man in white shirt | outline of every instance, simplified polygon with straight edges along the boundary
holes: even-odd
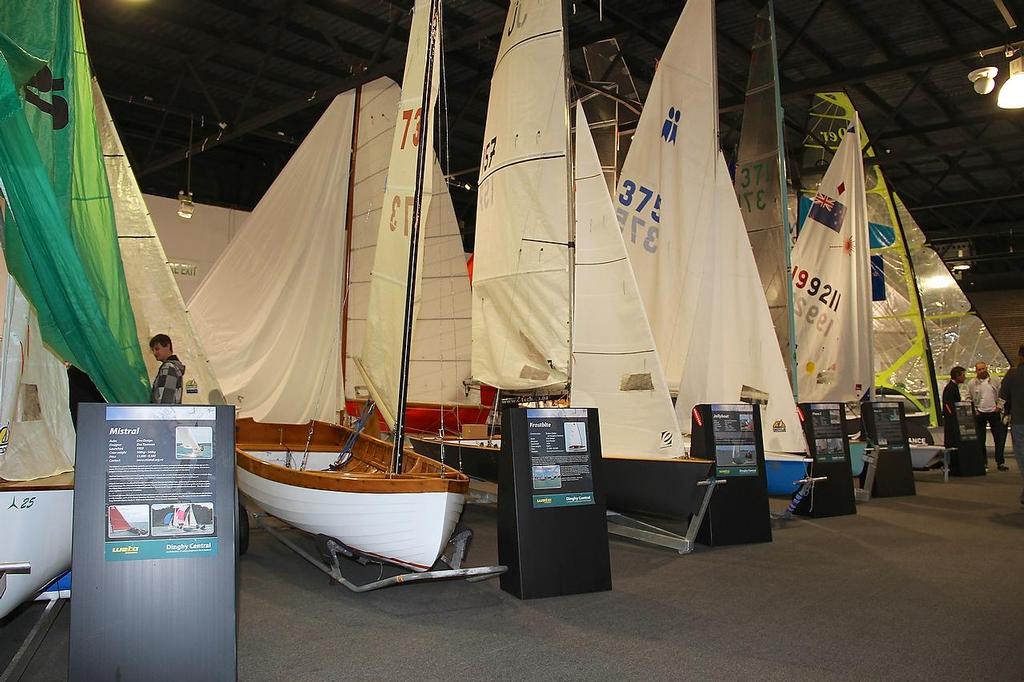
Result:
[[[976,431],[981,442],[983,452],[987,452],[986,447],[986,426],[991,427],[994,443],[996,463],[999,471],[1007,471],[1004,456],[1006,433],[1002,420],[1002,402],[999,398],[1000,383],[998,378],[990,377],[986,363],[978,362],[975,366],[976,377],[968,383],[968,391],[974,406],[976,427]]]

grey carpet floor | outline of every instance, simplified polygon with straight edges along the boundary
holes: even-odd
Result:
[[[614,590],[604,593],[521,602],[499,590],[498,581],[407,585],[364,595],[350,594],[263,532],[254,530],[250,552],[240,561],[239,676],[241,680],[436,679],[554,680],[751,679],[791,680],[902,679],[908,680],[1021,679],[1024,674],[1024,593],[1019,575],[1024,567],[1024,513],[1018,501],[1022,483],[1014,465],[1013,471],[943,484],[938,473],[919,473],[917,497],[881,499],[860,505],[856,516],[817,520],[796,520],[776,529],[772,544],[706,549],[685,557],[617,538],[610,539]],[[64,609],[24,680],[66,680],[69,609]],[[471,566],[497,562],[494,507],[468,506],[464,519],[477,533],[467,561]],[[41,606],[31,604],[0,625],[0,666],[4,665]],[[378,569],[350,566],[352,576],[361,580],[376,577]]]

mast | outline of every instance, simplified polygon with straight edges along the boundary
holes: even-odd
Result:
[[[778,177],[780,206],[781,210],[787,280],[792,270],[792,250],[793,242],[788,210],[787,173],[785,154],[785,142],[783,128],[784,111],[781,101],[774,7],[774,0],[769,0],[767,4],[770,36],[770,50],[774,73],[773,84],[774,98],[776,106],[776,129],[779,173]],[[789,334],[787,365],[790,371],[791,384],[795,401],[799,401],[798,372],[795,340],[796,334],[793,288],[791,282],[786,287]]]
[[[566,150],[565,156],[567,199],[567,236],[569,292],[569,332],[568,343],[570,358],[568,365],[568,378],[565,389],[566,394],[571,396],[572,373],[572,357],[574,326],[575,292],[575,271],[576,251],[575,238],[576,216],[574,194],[575,189],[574,174],[574,159],[570,109],[572,81],[568,60],[567,22],[566,5],[562,2],[562,55],[565,89],[565,116]],[[577,119],[577,125],[581,124]]]
[[[410,234],[409,259],[399,381],[397,411],[395,422],[391,470],[397,474],[401,473],[409,374],[409,364],[415,303],[416,273],[419,245],[424,176],[426,163],[426,150],[432,147],[434,139],[425,139],[418,146]],[[434,114],[431,110],[433,69],[435,54],[435,36],[439,30],[440,20],[440,0],[431,0],[427,50],[421,99],[421,121],[426,123],[423,130],[430,130],[429,117]]]
[[[347,205],[345,225],[345,250],[344,257],[340,339],[341,399],[339,421],[343,420],[343,416],[347,411],[347,389],[346,378],[348,322],[351,264],[352,227],[355,175],[362,90],[362,86],[357,86],[355,90],[355,97],[353,119],[353,127],[349,168]]]

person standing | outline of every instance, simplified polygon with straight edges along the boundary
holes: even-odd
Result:
[[[993,438],[996,463],[999,471],[1009,471],[1004,458],[1006,430],[1002,422],[1002,402],[999,397],[1000,382],[998,378],[990,376],[985,362],[978,362],[975,366],[975,378],[968,382],[967,388],[974,406],[975,428],[987,461],[986,427],[991,427]]]
[[[1010,429],[1013,450],[1020,474],[1024,477],[1024,343],[1018,349],[1017,365],[1007,373],[1002,382],[1000,393],[1000,397],[1004,402],[1004,410],[1009,415],[1011,422]],[[1024,507],[1024,490],[1021,491],[1020,504]]]
[[[150,340],[149,345],[152,352],[157,361],[161,363],[152,384],[150,402],[157,404],[181,404],[184,384],[185,366],[173,352],[173,346],[170,337],[165,334],[157,334]]]
[[[944,388],[942,395],[942,409],[944,416],[944,443],[947,447],[952,443],[956,442],[958,436],[954,425],[955,403],[963,401],[960,390],[960,385],[966,380],[966,369],[961,366],[956,366],[950,372],[950,380]]]

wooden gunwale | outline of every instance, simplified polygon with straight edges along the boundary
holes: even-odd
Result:
[[[236,421],[237,432],[236,463],[242,469],[262,478],[286,485],[337,492],[390,493],[446,492],[465,494],[468,490],[468,477],[456,470],[419,455],[409,448],[405,450],[406,456],[402,474],[389,473],[387,463],[390,459],[391,444],[360,433],[345,471],[333,472],[297,470],[264,461],[246,451],[278,451],[289,448],[299,456],[306,448],[313,452],[338,452],[352,431],[346,427],[320,422],[313,422],[313,434],[310,438],[310,424],[302,425],[262,424],[248,418]]]

